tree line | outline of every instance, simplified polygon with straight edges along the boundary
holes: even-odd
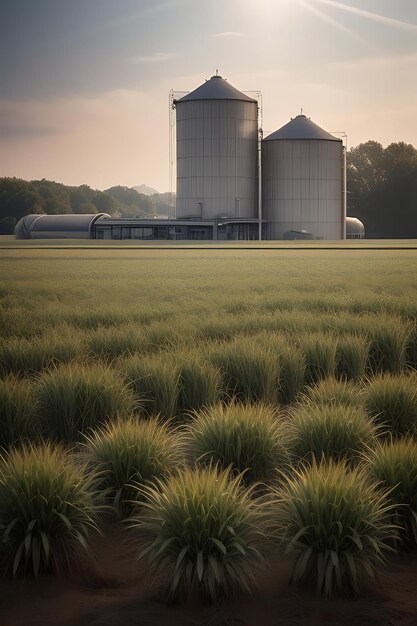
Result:
[[[12,234],[18,220],[27,214],[66,214],[107,213],[114,217],[151,217],[168,214],[169,210],[169,194],[156,194],[149,196],[138,193],[135,189],[122,186],[115,186],[103,191],[93,189],[87,185],[75,186],[69,186],[44,179],[29,181],[17,178],[3,177],[0,181],[0,234]]]
[[[348,215],[359,218],[364,224],[367,238],[417,238],[417,150],[411,145],[403,142],[392,143],[385,148],[377,141],[369,141],[349,150],[347,156]]]
[[[347,207],[349,216],[357,217],[364,223],[367,238],[417,238],[417,151],[412,145],[402,142],[392,143],[385,148],[377,141],[369,141],[350,149],[347,154],[347,170],[348,190]],[[0,178],[0,234],[12,233],[16,222],[25,215],[33,213],[61,214],[72,213],[91,213],[104,212],[116,217],[150,217],[169,214],[169,194],[156,194],[149,196],[138,193],[135,189],[116,185],[104,191],[95,190],[86,185],[72,187],[44,179],[31,181],[14,178]]]

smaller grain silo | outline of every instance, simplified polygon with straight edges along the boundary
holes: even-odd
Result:
[[[303,235],[298,238],[325,239],[343,239],[345,235],[344,172],[344,149],[342,141],[321,128],[304,115],[298,115],[280,129],[265,138],[262,142],[262,218],[269,222],[269,239],[295,239],[298,232]]]

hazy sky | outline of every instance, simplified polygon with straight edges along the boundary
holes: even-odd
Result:
[[[417,146],[417,0],[0,0],[0,176],[16,176],[28,179],[44,177],[69,184],[86,184],[102,189],[117,184],[132,186],[145,183],[163,191],[169,188],[168,90],[190,91],[218,71],[240,90],[261,90],[263,98],[264,135],[279,128],[302,110],[327,131],[347,131],[349,146],[374,138],[384,144],[402,140]]]

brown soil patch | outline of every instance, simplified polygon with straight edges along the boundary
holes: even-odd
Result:
[[[1,582],[0,587],[0,626],[220,626],[417,626],[417,554],[405,555],[397,558],[376,584],[358,599],[342,599],[324,600],[305,590],[288,586],[292,566],[291,562],[277,555],[270,560],[270,569],[259,582],[259,589],[251,596],[242,596],[215,607],[195,603],[180,607],[165,606],[150,583],[149,574],[135,558],[125,540],[122,529],[113,527],[95,540],[93,548],[95,560],[86,564],[79,572],[63,579],[41,578],[36,581]]]

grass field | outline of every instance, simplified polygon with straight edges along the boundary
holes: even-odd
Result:
[[[417,242],[287,243],[208,245],[150,245],[92,242],[22,242],[0,237],[0,444],[4,450],[0,479],[0,527],[7,550],[0,548],[0,560],[9,574],[29,576],[35,571],[59,571],[63,553],[78,558],[74,543],[78,530],[70,534],[72,543],[55,545],[30,512],[27,522],[10,520],[2,510],[2,496],[13,482],[20,458],[49,457],[59,445],[67,449],[61,470],[66,484],[85,470],[87,487],[71,506],[100,528],[111,506],[117,519],[132,515],[132,552],[140,542],[145,562],[165,577],[167,594],[178,599],[195,592],[215,601],[223,594],[256,587],[258,573],[268,567],[268,552],[276,550],[291,564],[293,581],[327,595],[362,592],[371,578],[384,570],[397,551],[415,549],[417,542],[417,503],[411,498],[417,479],[412,459],[417,458]],[[391,491],[396,482],[394,460],[404,447],[408,456],[401,473],[402,489]],[[386,487],[376,485],[373,468],[384,453]],[[318,514],[323,528],[317,536],[302,525]],[[168,447],[176,449],[175,461],[166,462]],[[48,477],[42,476],[42,488],[51,489]],[[83,529],[78,544],[90,542]],[[227,492],[227,508],[220,495]],[[316,493],[326,494],[315,503]]]

